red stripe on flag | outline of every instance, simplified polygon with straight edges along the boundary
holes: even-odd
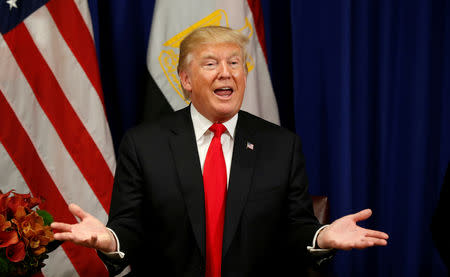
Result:
[[[27,184],[32,194],[37,197],[41,197],[46,200],[39,207],[48,211],[54,216],[55,220],[72,224],[77,222],[73,215],[69,211],[65,202],[48,172],[42,162],[35,148],[23,127],[0,89],[0,118],[2,118],[2,126],[0,129],[0,140],[6,150]],[[93,249],[77,246],[71,243],[65,243],[61,245],[78,273],[82,276],[107,276],[107,270]]]
[[[74,1],[51,0],[46,5],[59,31],[86,74],[96,91],[102,103],[105,114],[103,94],[102,91],[99,71],[98,67],[94,41],[84,20]]]
[[[264,21],[262,9],[261,5],[259,0],[247,0],[250,9],[252,13],[256,31],[259,42],[264,54],[267,64],[267,54],[265,40],[264,25]]]
[[[110,199],[112,190],[113,176],[104,158],[95,143],[64,94],[56,79],[32,39],[23,22],[16,27],[4,36],[4,38],[35,95],[41,107],[48,117],[69,153],[101,203],[105,210],[109,212]]]

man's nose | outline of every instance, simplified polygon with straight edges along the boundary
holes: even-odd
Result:
[[[224,61],[220,63],[219,72],[219,78],[227,78],[231,77],[231,70],[229,64],[225,61]]]

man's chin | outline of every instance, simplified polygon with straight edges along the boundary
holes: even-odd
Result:
[[[221,110],[215,110],[215,111],[212,117],[213,120],[211,121],[216,122],[225,122],[232,118],[237,112]]]

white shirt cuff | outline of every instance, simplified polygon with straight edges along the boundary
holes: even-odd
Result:
[[[107,227],[107,228],[113,235],[115,239],[117,247],[117,251],[109,252],[100,251],[108,257],[114,259],[120,259],[124,258],[125,254],[126,253],[121,252],[120,249],[120,244],[117,236],[113,230]]]
[[[325,228],[330,225],[325,225],[323,226],[317,230],[313,239],[312,246],[307,246],[307,250],[312,253],[319,253],[317,252],[325,253],[330,251],[333,249],[326,249],[316,248],[316,241],[319,233]]]

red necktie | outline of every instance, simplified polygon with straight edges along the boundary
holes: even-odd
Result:
[[[221,124],[213,124],[209,129],[214,132],[214,136],[210,144],[205,160],[203,174],[205,201],[206,225],[206,277],[221,277],[221,272],[222,244],[225,209],[227,175],[226,166],[222,149],[221,140],[221,135],[227,128]]]

